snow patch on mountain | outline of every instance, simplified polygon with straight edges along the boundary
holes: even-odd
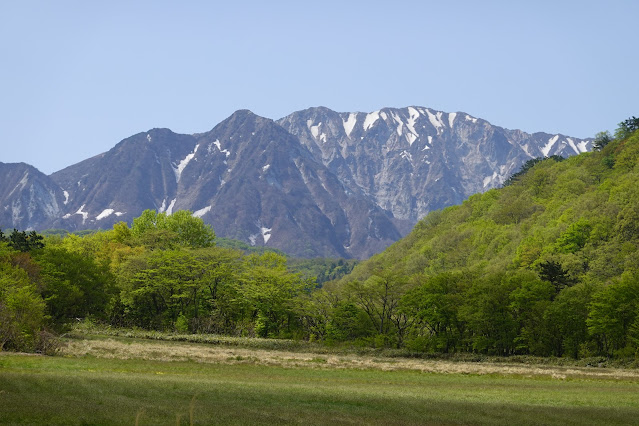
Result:
[[[197,151],[199,147],[199,144],[197,144],[194,149],[194,151],[187,155],[174,169],[175,174],[176,178],[176,182],[179,182],[182,173],[191,160],[194,158]]]
[[[357,114],[355,113],[350,113],[346,121],[343,120],[343,124],[346,135],[349,137],[353,130],[357,120]]]
[[[419,111],[412,107],[408,107],[409,114],[409,118],[406,125],[410,133],[406,135],[408,141],[411,146],[419,136],[414,126],[417,120],[420,116]]]
[[[212,206],[210,205],[206,207],[205,207],[194,212],[192,215],[194,217],[200,218],[207,213],[212,209]]]
[[[541,148],[541,150],[544,156],[547,157],[550,151],[555,144],[559,138],[559,135],[555,135],[549,139],[545,146]]]
[[[483,188],[485,188],[495,180],[498,176],[497,172],[494,172],[492,175],[488,176],[486,176],[483,180]]]
[[[449,127],[452,129],[457,113],[453,113],[455,112],[448,114]]]
[[[158,210],[158,213],[163,213],[166,209],[166,198],[164,198],[160,207]]]
[[[400,137],[403,133],[403,128],[404,124],[400,117],[396,114],[392,112],[391,115],[393,119],[397,124],[397,128],[396,130]]]
[[[221,146],[219,139],[213,142],[213,143],[217,148],[219,152],[224,153],[228,158],[230,155],[230,151],[229,151],[226,149],[222,149]]]
[[[260,230],[261,233],[264,241],[264,244],[267,244],[268,240],[270,239],[272,234],[271,235],[272,228],[261,227]]]
[[[317,138],[319,134],[319,127],[320,127],[322,123],[320,121],[320,123],[316,125],[311,125],[313,124],[311,120],[308,120],[309,124],[309,129],[314,138],[318,139]]]
[[[88,213],[83,211],[85,204],[83,204],[76,212],[75,214],[80,215],[83,217],[83,225],[88,217]]]
[[[379,111],[374,111],[376,112],[368,113],[364,121],[363,126],[364,131],[368,131],[374,124],[379,118],[380,114],[379,115]]]
[[[97,217],[96,215],[96,220],[101,220],[109,216],[115,212],[115,210],[110,208],[103,210]]]
[[[587,151],[586,144],[587,143],[582,141],[582,142],[578,144],[575,143],[573,139],[569,138],[566,138],[570,147],[574,150],[575,154],[579,154]]]
[[[173,199],[166,210],[166,214],[169,215],[171,215],[173,213],[173,209],[177,200],[178,199]]]
[[[411,164],[412,166],[412,161],[413,159],[411,153],[405,150],[399,155],[403,158],[408,160]]]
[[[583,152],[587,152],[588,150],[589,149],[585,146],[589,143],[585,141],[578,142],[580,143],[575,143],[575,141],[570,138],[566,138],[567,141],[570,146],[575,152],[575,154],[580,154]]]
[[[65,205],[67,204],[69,199],[69,195],[68,191],[64,190],[63,193],[63,194],[65,198],[65,199],[63,203]]]
[[[443,113],[439,111],[434,114],[432,114],[427,108],[426,112],[430,122],[436,129],[439,135],[440,131],[442,131],[445,126],[442,120],[442,115]]]

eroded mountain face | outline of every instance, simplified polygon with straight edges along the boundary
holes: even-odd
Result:
[[[3,184],[0,190],[0,228],[41,229],[51,228],[80,229],[109,228],[119,221],[129,222],[146,208],[169,213],[184,208],[213,226],[218,236],[240,239],[254,245],[267,245],[297,256],[336,256],[365,258],[381,250],[407,233],[418,220],[430,211],[461,202],[470,195],[498,186],[529,158],[553,155],[573,155],[590,149],[590,141],[542,133],[528,134],[501,128],[463,113],[445,113],[418,106],[399,109],[386,108],[372,113],[338,113],[325,108],[313,108],[297,112],[276,121],[257,116],[249,111],[238,111],[207,133],[181,136],[166,129],[155,129],[129,137],[107,152],[56,172],[48,177],[27,165],[1,165],[0,172]]]
[[[325,108],[313,108],[293,113],[277,122],[294,135],[346,185],[351,189],[359,188],[374,199],[379,206],[392,213],[394,218],[407,221],[412,225],[430,211],[461,202],[470,195],[499,186],[528,159],[553,155],[568,156],[587,151],[590,146],[588,141],[543,133],[530,134],[504,129],[464,113],[447,113],[419,107],[410,107],[401,109],[386,108],[372,113],[337,113]]]

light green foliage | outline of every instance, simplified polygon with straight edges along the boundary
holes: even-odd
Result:
[[[45,304],[38,293],[36,285],[30,280],[26,271],[18,267],[12,267],[6,264],[0,264],[0,351],[7,349],[22,351],[33,351],[37,347],[42,328],[45,323]]]
[[[555,250],[560,253],[574,253],[582,249],[583,249],[589,238],[592,228],[592,227],[588,221],[584,219],[580,219],[577,221],[572,223],[564,233],[560,236],[555,245]]]
[[[314,286],[309,279],[303,279],[300,273],[294,274],[288,271],[286,265],[286,258],[275,253],[268,252],[261,255],[254,254],[247,256],[244,260],[243,272],[239,279],[237,291],[242,303],[248,305],[249,309],[254,311],[258,319],[256,326],[256,333],[263,337],[289,332],[293,326],[293,299],[301,294],[306,293]]]
[[[40,275],[43,284],[42,295],[47,302],[48,312],[56,323],[63,323],[78,318],[83,318],[87,316],[102,318],[106,315],[106,309],[114,290],[114,278],[108,269],[107,265],[100,265],[91,257],[56,247],[47,247],[35,258],[42,269]]]
[[[144,244],[154,248],[171,248],[176,244],[182,246],[194,248],[199,247],[211,247],[214,243],[215,235],[211,227],[203,223],[202,219],[192,216],[190,212],[181,210],[169,215],[165,213],[158,213],[153,210],[145,210],[140,216],[134,219],[131,229],[131,237],[136,238]],[[119,234],[124,234],[123,230],[119,229]]]

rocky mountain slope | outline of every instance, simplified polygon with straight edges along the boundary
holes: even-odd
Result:
[[[73,230],[110,227],[118,221],[130,221],[146,208],[168,213],[186,208],[212,225],[219,236],[239,239],[254,245],[267,245],[298,256],[338,256],[364,258],[379,251],[408,232],[417,221],[430,211],[461,202],[470,195],[498,186],[528,159],[556,154],[566,156],[589,150],[591,141],[563,136],[507,130],[464,113],[447,113],[419,107],[387,108],[371,113],[338,113],[322,107],[296,112],[275,122],[245,110],[238,111],[206,133],[182,136],[167,129],[154,129],[127,138],[105,153],[66,168],[47,177],[33,169],[9,172],[9,168],[20,169],[16,164],[1,168],[0,228],[63,228]]]
[[[0,229],[9,229],[16,228],[21,230],[37,228],[43,224],[51,223],[63,215],[66,207],[67,199],[62,189],[48,177],[33,167],[24,163],[16,163],[8,164],[0,162]]]
[[[528,134],[524,132],[507,130],[463,113],[447,113],[419,107],[409,107],[401,109],[387,108],[371,113],[337,113],[325,108],[313,108],[294,113],[278,121],[280,125],[299,138],[301,142],[352,190],[357,188],[372,197],[379,206],[392,213],[394,218],[408,222],[411,227],[430,211],[460,203],[470,195],[499,186],[528,159],[554,155],[568,156],[589,150],[589,141],[543,133]]]

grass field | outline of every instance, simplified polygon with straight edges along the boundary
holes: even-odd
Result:
[[[138,339],[105,337],[90,339],[70,339],[61,356],[52,357],[18,354],[0,353],[0,424],[137,424],[141,425],[174,424],[560,424],[584,425],[639,424],[639,371],[635,370],[451,362],[311,353],[180,342],[151,341]]]

